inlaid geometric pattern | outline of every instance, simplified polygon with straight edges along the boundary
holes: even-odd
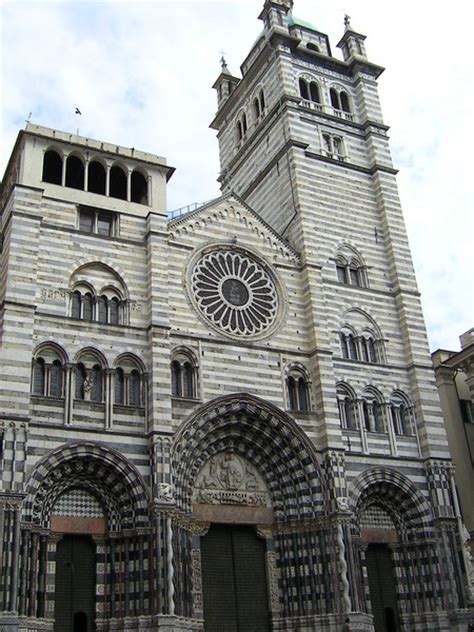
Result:
[[[360,519],[360,524],[361,528],[378,529],[394,529],[395,525],[389,513],[380,507],[375,505],[372,505],[362,512]]]
[[[68,516],[86,518],[102,518],[104,513],[100,504],[95,497],[86,491],[81,489],[73,489],[61,496],[52,508],[52,515],[63,516]]]

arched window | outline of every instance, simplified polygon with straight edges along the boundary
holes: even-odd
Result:
[[[127,177],[123,169],[117,165],[114,165],[110,171],[110,189],[109,193],[110,197],[126,200],[127,198]]]
[[[125,396],[124,385],[124,370],[120,367],[116,369],[114,379],[114,400],[116,404],[124,405]]]
[[[42,345],[41,350],[33,359],[31,389],[32,394],[43,397],[54,397],[59,398],[63,396],[63,362],[61,354],[54,346]]]
[[[309,42],[311,43],[307,43],[306,48],[309,50],[316,52],[320,52],[320,50],[318,46],[313,43]]]
[[[93,320],[93,298],[92,294],[88,292],[82,298],[82,318],[89,321]]]
[[[263,89],[261,89],[259,95],[260,107],[260,111],[262,115],[265,109],[265,101]]]
[[[194,395],[194,388],[193,384],[194,376],[193,368],[190,362],[185,362],[182,367],[183,392],[183,396],[191,399]]]
[[[108,304],[109,310],[109,323],[112,324],[119,324],[119,299],[116,297],[112,297],[114,298],[111,298]]]
[[[364,425],[367,431],[374,432],[382,432],[384,431],[382,402],[378,400],[376,395],[372,392],[368,392],[363,395],[362,406],[364,421]]]
[[[414,418],[413,407],[409,402],[407,397],[403,393],[395,392],[390,399],[390,411],[394,432],[398,435],[408,435],[413,434],[413,427],[415,422]]]
[[[107,323],[108,302],[108,298],[105,296],[101,296],[97,298],[97,303],[98,321],[101,323]]]
[[[90,397],[91,401],[100,402],[102,401],[102,369],[100,365],[96,364],[89,373],[89,376],[91,383]]]
[[[45,363],[43,358],[39,357],[39,358],[34,359],[33,364],[32,387],[32,393],[35,395],[41,396],[45,395]]]
[[[114,388],[115,394],[114,398],[115,404],[125,405],[131,407],[138,408],[142,406],[142,387],[143,381],[142,374],[142,370],[139,366],[138,361],[134,358],[127,355],[120,357],[117,361],[118,365],[115,370],[114,381]]]
[[[141,389],[141,381],[139,372],[137,370],[133,370],[130,375],[129,380],[129,405],[135,407],[139,407],[141,403],[140,391]]]
[[[320,103],[320,98],[318,85],[313,81],[309,84],[310,97],[311,101],[315,102],[316,103]]]
[[[49,393],[51,397],[62,397],[62,383],[63,369],[60,360],[55,360],[50,368],[50,378]]]
[[[290,375],[287,379],[287,385],[288,405],[290,410],[297,410],[297,392],[296,381],[294,377]]]
[[[363,354],[363,360],[367,362],[372,362],[374,363],[378,361],[375,343],[373,339],[370,335],[364,335],[361,339]]]
[[[350,113],[351,111],[350,107],[349,98],[346,92],[342,91],[339,96],[340,96],[340,100],[341,108],[344,112]]]
[[[78,157],[74,155],[70,155],[67,159],[66,164],[66,179],[65,183],[67,187],[82,190],[84,189],[84,164],[82,160]]]
[[[337,385],[337,396],[339,416],[341,427],[346,429],[353,430],[357,429],[357,420],[356,407],[357,405],[354,393],[352,391],[347,385],[341,383]]]
[[[92,288],[83,282],[78,284],[79,289],[74,290],[71,295],[71,317],[91,321],[95,321],[105,324],[120,324],[123,317],[121,299],[117,296],[118,290],[114,287],[106,287],[102,290],[102,294],[96,297]]]
[[[187,350],[179,350],[174,352],[174,358],[171,363],[170,367],[171,373],[171,388],[173,397],[186,398],[192,399],[197,397],[197,364],[191,355]]]
[[[301,78],[299,80],[299,89],[301,97],[306,100],[309,100],[309,95],[308,86],[305,80]]]
[[[254,113],[255,119],[258,119],[260,116],[260,104],[258,98],[256,97],[253,102]]]
[[[43,163],[42,180],[45,182],[61,185],[62,183],[62,158],[55,150],[49,150],[45,152]]]
[[[85,399],[84,386],[86,379],[86,371],[84,366],[81,362],[75,366],[75,398],[81,400]]]
[[[290,367],[286,380],[288,406],[289,410],[305,412],[310,411],[309,382],[306,373],[302,368],[296,367]]]
[[[100,162],[96,161],[92,161],[88,166],[88,191],[99,194],[104,195],[106,194],[106,172],[104,166]]]
[[[172,396],[177,397],[181,397],[181,365],[177,360],[173,360],[171,364],[171,380]]]
[[[355,249],[347,247],[344,247],[336,254],[335,259],[337,279],[341,283],[358,287],[368,287],[366,268],[363,264],[360,255],[356,254]]]
[[[146,205],[148,204],[148,184],[146,179],[144,175],[138,170],[133,170],[131,177],[131,201],[141,204]]]
[[[242,140],[243,136],[242,125],[241,121],[239,120],[236,125],[237,135],[239,141]]]
[[[74,318],[81,318],[81,293],[77,291],[72,292],[71,307],[71,316]]]

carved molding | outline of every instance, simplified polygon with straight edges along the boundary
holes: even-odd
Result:
[[[277,554],[273,551],[269,551],[266,553],[267,565],[268,587],[270,605],[271,611],[275,614],[279,613],[281,606],[281,602],[279,596],[278,576],[277,559]]]

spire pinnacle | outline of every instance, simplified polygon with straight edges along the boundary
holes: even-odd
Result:
[[[228,72],[228,69],[226,61],[224,55],[225,55],[225,51],[221,50],[220,53],[221,53],[221,57],[220,61],[222,72]]]
[[[344,23],[345,29],[346,31],[351,29],[351,23],[350,25],[351,19],[351,17],[347,14],[345,14],[344,19]]]

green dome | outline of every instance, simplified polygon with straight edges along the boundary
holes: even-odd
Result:
[[[291,26],[300,26],[311,30],[318,31],[317,27],[316,27],[310,23],[295,17],[291,16],[288,19],[288,25]]]

